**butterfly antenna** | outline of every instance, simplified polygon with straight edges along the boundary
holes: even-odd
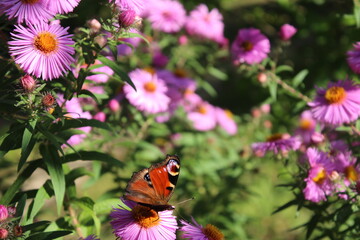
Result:
[[[176,205],[184,204],[185,203],[189,201],[191,201],[195,199],[195,197],[192,197],[192,198],[181,201],[175,204]]]

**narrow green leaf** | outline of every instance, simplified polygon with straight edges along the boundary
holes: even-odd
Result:
[[[78,93],[78,97],[80,97],[82,95],[90,96],[99,106],[100,103],[96,96],[91,92],[89,90],[83,89]]]
[[[95,151],[79,151],[78,153],[70,154],[66,155],[64,160],[62,161],[65,163],[73,161],[81,160],[96,161],[102,161],[102,162],[118,166],[119,167],[123,167],[123,163],[107,154]]]
[[[357,28],[359,28],[360,26],[360,5],[358,1],[355,1],[357,2],[353,1],[355,2],[354,7],[354,9],[353,10],[356,23]]]
[[[8,151],[19,148],[20,146],[23,130],[21,129],[22,130],[13,131],[8,134],[3,141],[0,146],[0,158],[4,156]]]
[[[306,69],[305,69],[301,71],[293,78],[292,82],[292,86],[294,87],[298,87],[303,81],[308,74],[310,72]]]
[[[50,199],[50,196],[48,192],[44,186],[49,184],[49,179],[37,192],[37,193],[34,199],[33,200],[31,210],[29,207],[30,215],[27,222],[31,222],[44,204],[45,202],[45,200]]]
[[[292,72],[293,70],[294,69],[290,66],[286,65],[281,65],[277,67],[276,70],[276,74],[278,74],[285,71]]]
[[[54,231],[50,232],[41,232],[35,233],[25,239],[26,240],[50,240],[54,239],[71,234],[73,232],[71,231]]]
[[[141,34],[136,33],[128,31],[124,36],[124,38],[133,38],[137,37],[140,38],[145,41],[149,46],[150,44],[150,43],[146,37],[145,37]]]
[[[37,160],[35,161],[31,161],[27,167],[22,170],[19,174],[17,178],[6,192],[2,198],[0,200],[0,204],[7,205],[9,205],[11,202],[16,193],[20,188],[21,186],[32,174],[41,164],[42,163],[41,160]]]
[[[40,152],[47,167],[50,176],[54,191],[55,195],[58,213],[59,215],[60,213],[64,197],[66,185],[65,182],[65,178],[60,157],[56,148],[52,145],[40,145]]]
[[[227,80],[228,77],[227,74],[218,69],[214,67],[210,67],[206,70],[208,70],[208,73],[217,78],[221,80]]]
[[[270,95],[274,102],[275,101],[277,100],[277,88],[278,86],[276,82],[272,81],[270,81],[269,84],[269,89]]]
[[[39,227],[46,229],[45,228],[52,222],[48,221],[40,221],[30,224],[22,226],[23,233],[24,232],[29,231]]]
[[[273,214],[277,213],[293,205],[296,205],[298,201],[295,199],[296,200],[292,200],[283,205],[279,207],[274,211],[271,213]]]
[[[18,202],[17,206],[16,207],[16,212],[15,217],[21,217],[23,214],[27,198],[27,195],[25,194],[24,193]]]
[[[19,161],[18,168],[17,170],[20,171],[20,170],[23,166],[32,150],[35,144],[35,141],[32,136],[33,136],[33,132],[34,132],[37,120],[36,119],[31,121],[30,121],[28,125],[24,130],[23,136],[22,139],[21,156]]]
[[[93,173],[89,171],[84,168],[77,168],[72,170],[64,177],[66,177],[66,181],[67,185],[69,185],[74,182],[77,178],[84,176],[92,176],[93,174]]]
[[[111,131],[112,130],[110,126],[107,123],[103,122],[93,119],[78,118],[76,119],[66,119],[62,128],[60,129],[65,130],[71,128],[78,128],[86,126],[94,127],[103,129]]]
[[[117,207],[121,202],[119,198],[111,198],[109,199],[101,200],[95,203],[94,208],[94,212],[95,210],[96,214],[109,214],[113,208],[113,207]]]
[[[136,92],[136,88],[134,84],[130,78],[120,67],[117,63],[105,57],[100,55],[98,58],[98,60],[102,62],[105,65],[111,68],[117,76],[118,75],[123,81],[127,82]]]

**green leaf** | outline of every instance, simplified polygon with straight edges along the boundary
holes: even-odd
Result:
[[[20,146],[23,130],[23,126],[22,129],[10,132],[5,138],[1,144],[0,147],[0,158],[4,156],[8,151],[19,148],[21,145]]]
[[[51,222],[49,221],[40,221],[30,224],[22,226],[23,233],[24,232],[29,231],[35,229],[39,227],[41,227],[45,229]]]
[[[276,82],[274,81],[270,81],[269,84],[269,89],[270,95],[274,102],[275,101],[277,100],[277,88],[278,86]]]
[[[78,168],[71,170],[66,176],[66,181],[67,185],[69,185],[74,182],[77,178],[84,176],[92,176],[93,174],[93,173],[89,171],[84,168]]]
[[[65,130],[71,128],[78,128],[82,127],[87,126],[105,129],[106,130],[112,131],[111,127],[106,123],[94,119],[76,118],[77,119],[71,118],[73,119],[66,119],[62,128],[60,129]]]
[[[136,33],[128,31],[128,32],[125,33],[123,37],[126,38],[133,38],[137,37],[142,39],[143,40],[149,45],[150,45],[150,43],[146,37],[145,37],[141,34]]]
[[[277,213],[293,205],[296,205],[298,201],[295,199],[296,200],[292,200],[283,205],[279,207],[274,211],[271,213],[273,214]]]
[[[80,97],[82,95],[90,96],[98,105],[100,104],[97,98],[93,93],[88,90],[84,89],[83,89],[78,93],[78,97]]]
[[[100,201],[95,203],[94,208],[94,212],[95,210],[96,214],[109,214],[113,208],[113,207],[117,207],[121,202],[119,198],[109,198],[111,199],[100,200]]]
[[[63,162],[65,163],[73,161],[82,160],[97,161],[101,161],[105,163],[111,164],[119,167],[123,167],[123,163],[107,154],[95,151],[79,151],[78,153],[70,154],[66,155],[64,160]]]
[[[32,204],[31,202],[31,207],[29,207],[30,215],[27,222],[31,222],[44,204],[45,202],[45,200],[50,199],[50,195],[48,192],[48,186],[46,189],[45,185],[49,186],[49,179],[37,192],[35,198],[34,197]]]
[[[298,87],[303,81],[308,74],[310,72],[306,69],[305,69],[301,71],[293,78],[292,82],[292,86],[294,87]]]
[[[360,26],[360,5],[359,1],[354,1],[355,5],[354,3],[354,8],[353,10],[356,23],[357,28],[359,28]]]
[[[7,205],[9,205],[11,202],[16,193],[20,188],[21,186],[32,174],[42,163],[41,160],[37,160],[35,161],[31,161],[27,167],[22,170],[22,172],[20,172],[17,178],[6,192],[2,198],[0,200],[0,204]]]
[[[28,125],[24,130],[22,141],[21,154],[20,161],[19,159],[18,169],[16,170],[20,171],[20,170],[23,166],[32,150],[35,144],[35,141],[32,136],[33,136],[33,132],[34,132],[37,120],[36,119],[31,121],[30,121]]]
[[[73,232],[71,231],[54,231],[50,232],[41,232],[35,233],[25,239],[26,240],[50,240],[54,239],[71,234]]]
[[[292,72],[293,70],[294,69],[290,66],[286,65],[281,65],[277,67],[275,73],[278,74],[285,71]]]
[[[218,69],[214,67],[209,67],[207,70],[209,74],[221,80],[227,80],[228,77],[227,74]]]
[[[115,74],[119,76],[122,80],[126,82],[136,91],[136,88],[132,81],[129,77],[120,67],[116,62],[109,59],[103,56],[99,55],[98,60],[102,62],[105,65],[109,67],[113,70]]]
[[[40,144],[40,152],[47,167],[50,176],[54,191],[55,195],[58,213],[59,215],[60,213],[64,197],[66,185],[65,182],[65,178],[60,157],[56,148],[52,145],[46,145],[42,144],[41,146]]]
[[[25,206],[27,198],[27,195],[25,194],[23,194],[18,202],[17,206],[16,207],[16,212],[15,217],[21,217],[23,213]]]

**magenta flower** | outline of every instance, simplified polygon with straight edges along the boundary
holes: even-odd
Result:
[[[102,64],[101,61],[97,60],[95,60],[94,64],[91,65],[90,70],[91,68],[91,73],[95,75],[93,75],[87,76],[86,79],[94,81],[96,83],[106,83],[114,73],[112,69],[111,68],[107,66]],[[112,60],[114,59],[108,58]],[[87,66],[82,66],[85,67]]]
[[[127,28],[131,26],[134,22],[136,17],[136,12],[134,10],[130,9],[125,9],[127,10],[122,10],[119,15],[118,19],[120,27]]]
[[[263,156],[266,152],[270,151],[276,154],[280,153],[285,155],[288,151],[292,150],[296,150],[300,148],[301,142],[297,137],[291,137],[290,135],[286,134],[275,134],[267,138],[266,142],[261,142],[253,143],[251,146],[252,149],[257,156]]]
[[[329,177],[332,173],[335,167],[331,160],[326,153],[319,151],[314,148],[308,148],[306,154],[310,167],[308,174],[308,177],[303,180],[306,182],[306,186],[303,192],[306,199],[315,202],[319,202],[323,200],[326,200],[326,196],[331,194],[334,190],[334,186],[331,181]]]
[[[212,224],[208,224],[204,227],[196,222],[194,218],[192,217],[191,216],[192,222],[192,224],[187,222],[183,220],[179,220],[183,226],[179,230],[183,232],[182,237],[191,240],[224,240],[224,236],[220,230]]]
[[[349,123],[356,120],[360,114],[360,89],[358,85],[349,80],[340,81],[333,83],[329,83],[326,89],[320,88],[317,89],[317,94],[313,102],[307,103],[311,107],[311,111],[315,120],[328,124],[337,126],[345,123]]]
[[[334,157],[334,160],[337,172],[343,174],[345,183],[346,186],[350,185],[351,182],[356,182],[359,180],[359,176],[360,172],[359,165],[356,164],[357,158],[353,157],[351,151],[347,151],[345,152],[341,152],[337,153]]]
[[[209,11],[208,7],[204,4],[200,4],[192,11],[191,11],[189,16],[186,21],[185,26],[186,30],[190,35],[194,35],[203,38],[215,41],[216,42],[221,43],[224,41],[224,37],[223,33],[224,31],[224,27],[223,18],[220,12],[216,8]]]
[[[354,49],[351,50],[347,52],[347,60],[348,64],[354,73],[355,72],[356,74],[360,74],[360,42],[358,42],[353,45]]]
[[[260,30],[253,28],[247,28],[245,29],[240,29],[236,38],[231,47],[232,56],[233,56],[234,63],[238,64],[239,63],[245,63],[252,64],[259,63],[266,58],[270,50],[270,43],[269,39],[260,32]]]
[[[125,96],[129,101],[133,105],[139,110],[147,113],[154,114],[167,111],[168,109],[170,100],[166,93],[168,89],[162,79],[158,78],[157,74],[151,70],[150,71],[137,69],[129,73],[129,76],[133,82],[136,87],[136,91],[128,84],[124,85],[124,90]]]
[[[302,140],[305,145],[309,144],[312,142],[312,138],[315,132],[316,122],[313,118],[312,115],[311,111],[307,110],[302,113],[299,120],[299,126],[295,131],[295,135],[299,136]]]
[[[215,128],[216,124],[215,107],[210,104],[209,103],[204,101],[201,101],[193,107],[187,114],[188,119],[191,121],[194,128],[195,129],[199,131],[207,131],[212,129]]]
[[[47,8],[51,10],[50,11],[61,14],[72,12],[77,5],[78,5],[81,0],[46,0],[47,2]]]
[[[5,14],[9,19],[16,19],[18,24],[25,22],[25,23],[36,24],[48,22],[56,13],[50,10],[47,4],[48,0],[27,1],[19,0],[1,0],[0,8]]]
[[[15,33],[11,33],[12,37],[12,41],[9,41],[10,54],[15,58],[15,62],[28,74],[32,74],[39,78],[41,77],[45,80],[50,80],[62,76],[66,71],[70,69],[70,64],[75,61],[72,55],[75,51],[73,47],[69,46],[74,44],[71,38],[67,31],[68,28],[64,28],[58,25],[39,24],[41,25],[31,25],[27,28],[20,25],[16,26]]]
[[[105,122],[106,118],[106,114],[103,112],[100,112],[96,113],[93,117],[93,119],[103,122]]]
[[[7,219],[9,215],[7,207],[3,205],[0,205],[0,222],[5,220]]]
[[[146,5],[146,1],[144,0],[116,0],[115,2],[120,9],[121,10],[126,10],[131,9],[135,11],[136,15],[140,16],[144,12]],[[109,0],[110,3],[113,0]]]
[[[217,107],[215,107],[215,114],[217,122],[221,128],[225,130],[228,134],[233,135],[237,133],[237,126],[235,121],[234,120],[233,115],[230,110],[225,110],[221,108]]]
[[[285,24],[281,26],[279,34],[281,39],[284,41],[287,41],[291,39],[293,35],[297,32],[297,29],[293,26],[289,24]]]
[[[153,29],[164,32],[168,33],[172,33],[180,31],[184,24],[186,19],[186,11],[181,3],[173,0],[161,0],[163,1],[154,2],[149,12],[147,17],[151,24]]]
[[[114,208],[110,215],[112,219],[111,224],[114,230],[113,232],[115,236],[123,240],[151,240],[156,239],[171,240],[175,240],[176,236],[175,232],[178,227],[177,224],[176,217],[172,215],[173,210],[158,211],[158,212],[148,207],[136,203],[132,201],[122,200],[123,204],[118,206],[118,208]]]

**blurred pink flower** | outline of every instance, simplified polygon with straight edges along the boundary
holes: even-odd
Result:
[[[270,42],[268,38],[260,32],[260,30],[253,28],[246,28],[244,29],[240,29],[236,38],[232,44],[231,51],[233,58],[235,64],[242,63],[254,64],[259,63],[266,58],[270,50]]]
[[[306,154],[307,159],[309,163],[310,167],[308,174],[308,177],[303,180],[306,182],[306,186],[303,191],[305,199],[309,200],[313,202],[319,202],[323,200],[326,200],[326,196],[331,194],[334,189],[334,186],[329,178],[335,167],[330,159],[326,153],[319,151],[315,148],[308,148]]]
[[[297,29],[293,26],[289,24],[285,24],[281,26],[279,34],[281,39],[284,41],[287,41],[291,39],[293,35],[297,32]]]
[[[0,239],[7,239],[9,233],[8,232],[5,228],[0,228]]]
[[[111,99],[108,103],[108,105],[109,109],[113,112],[115,112],[119,111],[120,107],[120,104],[118,100],[116,99]]]
[[[111,221],[110,223],[112,226],[114,235],[118,238],[124,240],[133,240],[137,239],[142,240],[153,240],[157,239],[170,240],[175,240],[176,236],[175,232],[178,227],[177,224],[176,217],[172,215],[173,210],[156,211],[148,207],[136,203],[132,201],[122,200],[123,204],[118,206],[118,208],[114,208],[110,214]],[[126,207],[122,206],[126,204]]]
[[[45,0],[47,1],[46,5],[49,10],[57,14],[62,14],[72,12],[77,5],[78,5],[81,0]]]
[[[288,151],[292,150],[296,150],[300,148],[301,142],[297,137],[291,137],[290,135],[286,134],[275,134],[267,138],[266,142],[257,142],[252,144],[251,147],[254,153],[258,156],[263,156],[266,152],[270,151],[276,154],[280,153],[285,155]]]
[[[121,56],[126,56],[131,54],[133,50],[131,47],[126,44],[121,44],[117,46],[118,55]],[[135,48],[141,43],[142,39],[139,37],[133,37],[131,38],[126,38],[120,39],[121,41],[129,43],[133,46],[135,52]],[[132,33],[136,33],[141,34],[138,30],[134,29],[130,29],[129,32]]]
[[[357,120],[360,114],[360,90],[359,85],[349,80],[340,81],[334,82],[329,83],[326,89],[320,88],[317,89],[317,94],[313,102],[307,103],[311,108],[311,110],[313,117],[316,121],[336,126],[347,123]]]
[[[162,0],[154,3],[151,8],[151,11],[148,12],[148,19],[151,23],[153,29],[164,32],[168,33],[172,33],[180,31],[184,24],[186,19],[186,11],[181,3],[174,0]]]
[[[316,122],[313,118],[312,115],[311,111],[307,110],[302,113],[299,120],[299,126],[295,131],[295,135],[299,136],[302,140],[305,145],[311,144],[313,136],[315,132]]]
[[[147,71],[142,69],[137,69],[129,73],[129,76],[133,82],[136,87],[136,91],[128,84],[124,85],[124,90],[125,96],[129,101],[133,105],[139,110],[147,113],[154,114],[167,111],[169,107],[170,100],[166,93],[168,89],[166,85],[162,79],[158,78],[157,74],[152,70]]]
[[[188,43],[188,39],[186,35],[181,35],[178,40],[179,45],[186,45]]]
[[[221,108],[217,107],[215,107],[215,113],[217,122],[221,128],[225,130],[228,134],[233,135],[237,133],[237,125],[235,121],[234,120],[233,115],[230,110],[225,110]]]
[[[93,117],[93,119],[103,122],[105,122],[106,118],[106,114],[103,112],[100,112],[96,113]]]
[[[194,128],[195,129],[199,131],[207,131],[212,129],[215,128],[216,124],[215,107],[210,104],[204,101],[201,101],[193,107],[193,109],[188,112],[187,115],[188,119],[191,121]]]
[[[209,11],[208,7],[204,4],[199,4],[195,9],[190,12],[189,16],[186,21],[185,26],[186,30],[190,35],[194,35],[203,38],[211,40],[220,43],[224,42],[224,37],[223,33],[224,31],[224,27],[223,18],[220,12],[216,8]]]
[[[194,240],[223,240],[225,239],[223,234],[222,233],[218,228],[211,224],[208,224],[204,227],[196,222],[194,218],[192,217],[191,216],[192,222],[192,224],[187,222],[183,220],[180,220],[181,224],[183,225],[180,229],[181,232],[183,232],[182,237],[187,239]]]
[[[354,73],[355,72],[356,74],[360,74],[360,42],[358,42],[353,45],[354,49],[348,51],[347,54],[347,60],[348,64]]]
[[[136,15],[140,16],[143,12],[144,11],[147,4],[147,1],[145,0],[115,0],[115,2],[120,9],[120,10],[124,10],[131,9],[135,11]],[[109,0],[110,3],[113,0]]]
[[[90,67],[91,71],[94,75],[87,76],[87,78],[85,79],[91,80],[97,83],[103,83],[107,82],[114,73],[112,69],[111,68],[107,66],[102,64],[101,61],[97,60],[95,60],[94,65],[93,63]],[[111,60],[112,60],[112,58],[108,58]]]

